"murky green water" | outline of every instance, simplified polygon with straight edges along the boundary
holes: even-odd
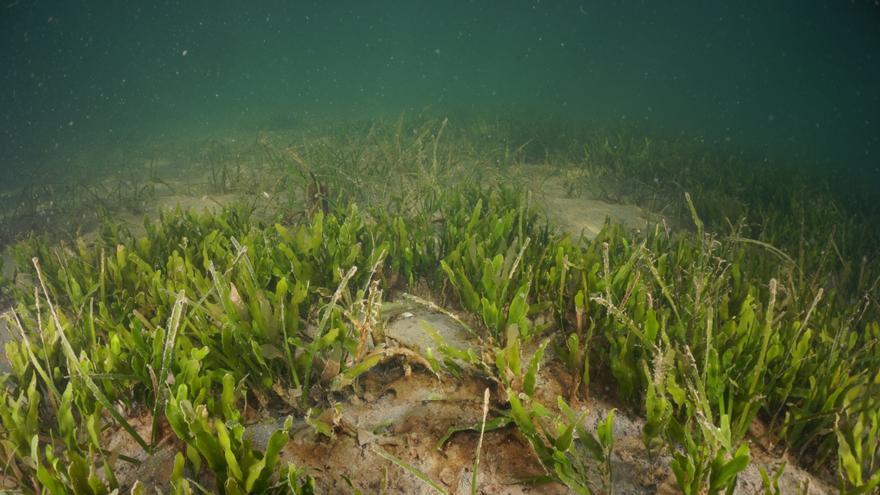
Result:
[[[74,153],[164,135],[221,135],[231,129],[264,129],[410,113],[429,108],[438,115],[531,115],[617,126],[634,126],[648,133],[690,137],[740,152],[778,156],[859,173],[875,179],[880,132],[880,7],[869,1],[697,2],[430,1],[334,2],[152,2],[7,0],[0,9],[0,180],[17,181],[32,171],[62,168]]]
[[[183,492],[190,476],[219,493],[263,492],[286,476],[293,491],[315,471],[320,492],[419,490],[399,475],[416,472],[438,490],[510,490],[520,481],[554,480],[585,494],[725,491],[794,493],[802,481],[867,493],[880,485],[880,229],[880,0],[620,1],[505,0],[214,1],[4,0],[0,7],[0,344],[0,436],[0,488],[64,493],[87,485],[102,493],[143,481]],[[253,451],[244,428],[259,416],[263,442]],[[480,425],[480,437],[455,434],[461,421]]]

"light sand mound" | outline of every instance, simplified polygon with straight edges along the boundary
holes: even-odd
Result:
[[[557,226],[564,231],[576,236],[583,234],[588,238],[593,238],[598,234],[607,219],[618,222],[631,229],[644,229],[647,225],[647,215],[639,207],[632,205],[610,203],[583,195],[570,197],[566,194],[565,185],[565,179],[561,177],[554,177],[545,181],[536,192],[539,207],[543,208],[551,223]]]

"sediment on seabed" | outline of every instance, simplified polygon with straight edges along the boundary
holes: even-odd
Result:
[[[684,143],[582,131],[576,139],[555,140],[550,133],[519,143],[515,124],[479,123],[457,127],[446,120],[401,120],[360,128],[270,133],[153,149],[122,173],[79,182],[76,187],[26,188],[4,193],[20,204],[0,219],[6,247],[2,276],[6,354],[0,415],[3,422],[4,483],[25,491],[104,493],[113,489],[224,492],[463,492],[475,487],[483,493],[715,493],[822,493],[870,491],[880,483],[877,426],[880,422],[880,322],[875,208],[865,208],[858,193],[847,196],[771,170],[746,183],[741,169],[715,167],[711,153]]]

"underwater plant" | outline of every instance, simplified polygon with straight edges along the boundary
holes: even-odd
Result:
[[[330,137],[331,145],[308,141],[291,152],[266,142],[257,144],[278,174],[301,174],[320,198],[288,197],[285,203],[257,212],[254,203],[233,205],[213,213],[176,210],[145,222],[142,234],[106,218],[94,242],[31,236],[11,247],[17,274],[0,285],[14,305],[7,318],[15,338],[5,345],[11,371],[3,376],[0,409],[4,472],[28,493],[104,493],[126,488],[113,476],[117,463],[139,461],[110,453],[103,431],[119,428],[147,454],[168,443],[176,450],[173,493],[204,489],[227,493],[314,492],[316,480],[283,458],[292,425],[302,423],[328,440],[336,435],[339,401],[357,394],[361,380],[390,365],[430,372],[443,379],[473,374],[488,384],[495,402],[482,422],[454,428],[438,442],[441,447],[458,431],[514,430],[532,450],[546,477],[581,493],[613,490],[614,412],[592,430],[585,426],[583,402],[607,384],[616,407],[645,417],[641,437],[652,463],[669,455],[674,478],[684,493],[729,493],[750,461],[749,441],[760,440],[790,452],[801,466],[834,465],[842,492],[867,493],[877,488],[880,343],[880,312],[875,304],[880,277],[870,236],[851,235],[868,225],[863,217],[807,208],[804,198],[790,196],[784,205],[707,176],[709,163],[682,144],[598,135],[577,146],[556,143],[550,134],[520,141],[516,127],[497,139],[473,142],[445,121],[431,120],[414,125],[403,120],[372,127],[361,141]],[[526,189],[508,185],[445,185],[469,158],[502,161],[505,168],[543,157],[564,158],[588,171],[577,179],[639,177],[632,198],[670,198],[681,229],[660,222],[638,233],[609,221],[592,240],[556,231],[542,217]],[[382,327],[388,299],[411,292],[430,297],[429,304],[458,318],[472,334],[474,347],[457,349],[426,327],[434,346],[421,355],[386,343]],[[248,407],[280,406],[294,418],[273,432],[265,449],[254,448],[243,427]],[[551,364],[568,373],[564,399],[541,395],[540,371]],[[214,188],[228,190],[224,160],[219,160]],[[765,489],[772,492],[780,474],[766,475]],[[672,158],[681,158],[692,170],[671,169]],[[752,426],[766,424],[766,438],[754,438]],[[419,469],[400,458],[394,464],[413,474]],[[500,131],[480,122],[481,136]],[[296,203],[297,215],[282,210]]]

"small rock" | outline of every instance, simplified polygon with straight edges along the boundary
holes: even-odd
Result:
[[[454,471],[449,467],[444,467],[439,474],[440,479],[445,485],[450,486],[455,486],[455,481],[456,477]]]
[[[368,430],[362,429],[357,429],[357,439],[359,446],[363,447],[364,446],[375,442],[378,437]]]

